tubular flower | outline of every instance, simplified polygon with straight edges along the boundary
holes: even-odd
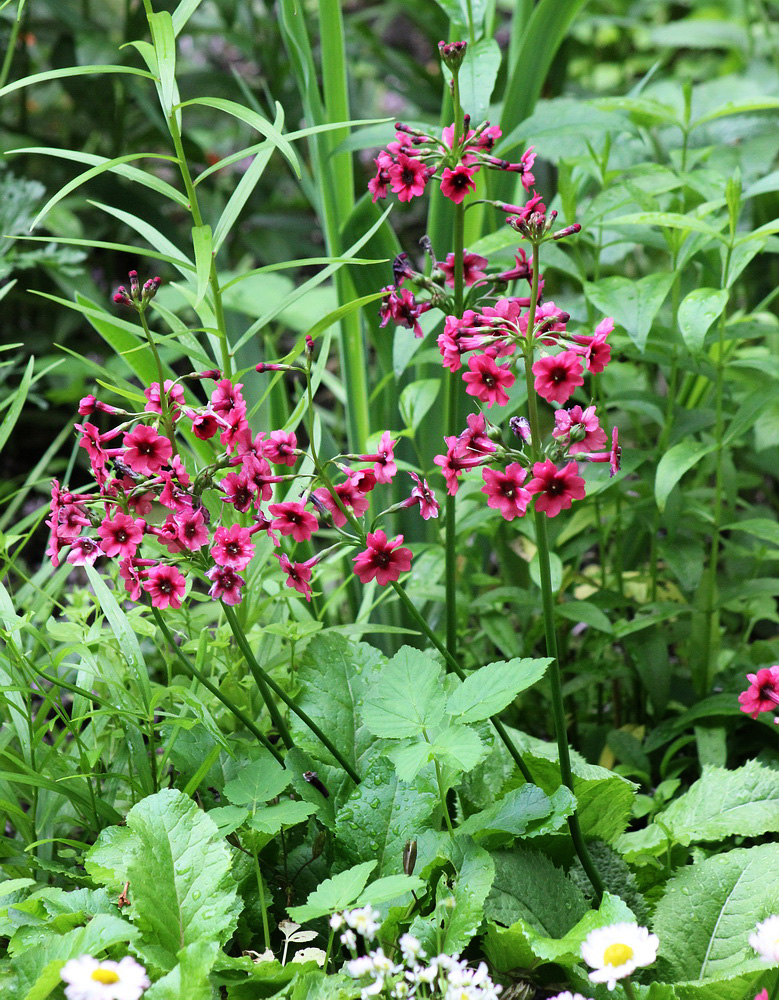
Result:
[[[108,557],[119,556],[123,558],[130,558],[134,556],[144,534],[146,523],[143,519],[135,520],[128,515],[118,512],[112,520],[107,519],[97,528],[101,539],[100,548]]]
[[[606,445],[608,439],[606,433],[601,429],[595,411],[595,406],[590,406],[583,410],[580,405],[567,410],[556,410],[555,415],[555,421],[556,427],[552,435],[565,444],[569,454],[573,455],[584,452],[590,452]]]
[[[172,608],[179,609],[186,592],[186,582],[184,577],[177,568],[170,565],[160,564],[149,569],[147,576],[143,583],[143,589],[150,594],[152,605],[159,609]]]
[[[582,374],[581,359],[574,351],[564,351],[554,356],[547,356],[541,358],[533,364],[532,371],[535,376],[534,386],[537,392],[548,402],[565,403],[573,393],[577,386],[583,385],[584,381]]]
[[[269,511],[274,517],[271,527],[286,536],[291,535],[296,542],[302,542],[309,539],[318,526],[317,518],[305,509],[302,504],[294,502],[283,503],[270,505]]]
[[[775,711],[779,705],[779,666],[774,665],[768,668],[763,668],[752,674],[747,674],[747,679],[750,683],[747,689],[738,696],[741,709],[755,720],[761,712]],[[775,918],[778,922],[779,929],[779,918]]]
[[[216,565],[204,574],[213,582],[208,593],[214,600],[221,599],[226,604],[233,606],[241,603],[242,599],[241,587],[245,585],[245,580],[236,574],[234,570],[227,566]]]
[[[256,546],[251,542],[249,530],[237,524],[227,527],[217,527],[214,536],[214,544],[210,551],[210,555],[218,565],[241,571],[247,567],[253,556]]]
[[[380,529],[367,535],[367,548],[353,559],[355,566],[355,572],[363,583],[367,583],[374,579],[382,586],[398,579],[400,573],[410,570],[412,554],[408,548],[399,547],[403,541],[403,535],[399,535],[389,542],[384,531]]]
[[[512,520],[516,517],[524,515],[532,494],[521,486],[527,475],[526,470],[518,463],[512,463],[506,467],[505,472],[484,467],[482,474],[485,484],[480,490],[488,496],[488,506],[498,510],[506,520]]]
[[[550,517],[556,516],[561,510],[570,508],[574,499],[583,499],[585,495],[585,480],[578,475],[578,465],[574,462],[569,463],[561,470],[550,460],[534,463],[533,469],[534,477],[527,484],[526,490],[531,494],[537,494],[536,509],[544,512]]]
[[[306,601],[310,603],[312,592],[310,581],[313,567],[317,562],[319,557],[314,557],[302,563],[298,562],[292,563],[285,553],[275,554],[279,560],[280,566],[287,576],[286,586],[295,589],[305,597]]]
[[[469,372],[464,373],[463,379],[467,384],[466,393],[476,397],[487,404],[488,408],[494,404],[507,405],[509,398],[505,390],[513,385],[516,377],[505,366],[498,366],[490,355],[486,354],[472,356],[468,361]]]

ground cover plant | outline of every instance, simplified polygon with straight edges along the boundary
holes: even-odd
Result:
[[[9,997],[78,1000],[361,997],[768,1000],[779,994],[777,518],[776,283],[779,94],[775,11],[720,2],[703,8],[624,3],[300,5],[191,1],[61,5],[15,1],[0,8],[10,42],[0,69],[4,316],[0,618],[2,649],[0,984]]]

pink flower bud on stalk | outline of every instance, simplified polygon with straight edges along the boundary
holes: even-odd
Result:
[[[459,70],[465,57],[467,46],[466,41],[456,41],[447,43],[443,41],[439,41],[438,46],[439,54],[441,59],[444,63],[453,73]]]
[[[113,297],[115,303],[133,307],[139,311],[143,311],[156,294],[162,282],[161,278],[157,276],[147,280],[141,288],[137,271],[133,270],[127,273],[130,280],[130,292],[123,286],[119,287]]]

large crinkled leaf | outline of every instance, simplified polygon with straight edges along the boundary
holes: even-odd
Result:
[[[432,789],[423,791],[416,785],[407,785],[399,780],[392,766],[386,759],[376,758],[360,783],[354,790],[344,806],[337,813],[335,831],[335,848],[337,860],[350,866],[370,859],[378,861],[378,874],[384,876],[402,872],[403,847],[407,840],[414,839],[424,830],[431,827],[430,819],[439,801]]]
[[[489,838],[491,843],[497,837],[531,837],[553,832],[561,828],[574,810],[575,802],[573,794],[563,786],[549,796],[535,785],[527,784],[510,791],[487,809],[471,815],[458,828],[458,834],[468,834],[477,840]]]
[[[764,844],[747,849],[738,849],[714,856],[682,869],[669,882],[655,910],[653,929],[660,939],[659,959],[665,980],[702,980],[723,979],[752,972],[764,966],[749,946],[748,939],[759,919],[776,912],[779,895],[779,844]]]
[[[548,658],[539,659],[515,658],[508,661],[499,661],[488,664],[469,675],[448,699],[446,711],[460,722],[475,722],[484,720],[502,711],[524,690],[539,681],[552,661]]]
[[[535,851],[514,850],[510,851],[496,851],[492,855],[495,866],[495,878],[484,908],[485,916],[508,927],[521,918],[546,937],[561,938],[587,911],[588,905],[582,892],[562,870],[556,867],[548,857]]]
[[[188,1000],[212,1000],[213,992],[209,976],[219,949],[216,941],[199,941],[182,949],[178,956],[178,964],[168,973],[154,984],[144,995],[145,1000],[180,1000],[184,997]]]
[[[420,735],[423,730],[436,726],[444,716],[446,699],[441,682],[441,666],[419,650],[404,645],[386,665],[377,684],[371,689],[363,707],[362,714],[366,726],[375,736],[395,739]]]
[[[756,837],[769,832],[779,832],[779,772],[752,760],[745,765],[734,770],[710,766],[704,767],[702,777],[693,784],[688,791],[673,801],[660,817],[663,827],[668,829],[677,842],[688,846],[692,842],[718,840],[734,835]]]
[[[129,833],[129,858],[123,871],[131,885],[129,916],[142,933],[135,947],[144,961],[160,971],[169,972],[177,965],[179,951],[203,939],[225,943],[233,931],[240,907],[234,882],[230,876],[231,858],[226,844],[219,836],[216,825],[191,799],[174,789],[165,789],[140,801],[128,812],[126,829]],[[109,851],[99,844],[89,853],[89,871],[98,879],[101,868],[109,870],[109,884],[116,876],[116,845]],[[123,846],[128,845],[128,837],[123,836],[118,839]]]
[[[485,941],[485,953],[491,964],[498,970],[504,972],[518,968],[530,968],[539,961],[552,961],[559,964],[569,966],[580,962],[580,947],[587,935],[596,928],[619,922],[632,922],[635,918],[626,903],[619,897],[606,892],[598,910],[588,910],[560,936],[550,936],[540,931],[532,919],[519,918],[509,927],[504,928],[490,921]],[[555,909],[553,896],[542,903],[547,911]]]
[[[302,689],[296,700],[298,704],[328,735],[358,774],[363,774],[370,749],[376,740],[363,722],[359,709],[364,700],[367,689],[379,678],[386,663],[385,657],[377,650],[365,643],[353,643],[334,632],[313,637],[304,654],[298,676]],[[294,742],[313,758],[340,767],[326,749],[303,723],[294,716],[289,720]]]

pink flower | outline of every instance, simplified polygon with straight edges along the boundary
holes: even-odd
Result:
[[[389,542],[384,531],[380,529],[367,535],[367,548],[353,559],[355,566],[355,572],[364,584],[376,579],[381,586],[398,579],[400,573],[410,570],[412,554],[408,548],[398,548],[403,541],[403,535],[399,535]]]
[[[377,173],[368,183],[368,188],[372,196],[372,200],[374,203],[379,199],[383,199],[387,197],[387,186],[391,180],[389,169],[393,163],[392,159],[386,152],[382,151],[374,161],[377,168]]]
[[[391,439],[389,431],[385,431],[382,436],[376,453],[357,456],[358,461],[376,463],[373,470],[377,483],[389,484],[397,472],[397,466],[394,460],[394,446],[398,439]]]
[[[515,376],[505,366],[498,366],[490,355],[486,354],[472,356],[467,363],[470,370],[463,375],[463,379],[467,384],[466,393],[476,397],[487,404],[488,408],[494,404],[507,405],[509,398],[505,390],[515,383]]]
[[[160,436],[154,428],[141,424],[130,433],[124,433],[123,442],[126,449],[123,456],[123,461],[135,472],[148,475],[155,475],[170,461],[172,454],[172,446],[170,440],[166,437]]]
[[[454,436],[449,436],[444,439],[448,447],[445,455],[436,455],[433,463],[439,465],[446,481],[447,491],[450,495],[456,495],[459,488],[459,477],[462,472],[482,464],[488,460],[485,454],[475,452],[462,446],[460,439]]]
[[[583,410],[578,405],[566,410],[556,410],[555,415],[556,428],[553,432],[553,436],[561,440],[567,447],[568,454],[573,455],[584,452],[590,452],[607,444],[607,436],[600,426],[595,413],[595,406],[591,406]]]
[[[444,330],[437,339],[439,350],[443,358],[443,365],[453,372],[460,370],[461,366],[461,350],[460,339],[464,331],[472,325],[478,316],[473,310],[466,310],[461,319],[454,316],[446,316]]]
[[[371,503],[365,496],[375,485],[375,477],[371,469],[356,473],[349,470],[347,481],[334,487],[334,492],[343,505],[347,508],[351,507],[355,516],[359,517],[367,511]],[[311,500],[330,513],[336,527],[342,527],[348,520],[327,488],[319,488],[311,494]]]
[[[610,361],[611,355],[611,347],[605,342],[608,336],[613,330],[615,321],[611,318],[606,318],[597,326],[593,336],[576,335],[572,338],[577,346],[572,348],[583,356],[588,371],[593,374],[601,373]]]
[[[549,402],[564,403],[569,399],[576,387],[584,383],[580,358],[574,351],[566,350],[554,356],[543,357],[533,364],[532,371],[536,376],[534,387],[539,394]]]
[[[746,691],[739,694],[738,699],[742,711],[748,714],[755,720],[761,712],[774,711],[779,704],[779,666],[775,666],[759,669],[756,674],[747,674],[747,678],[750,684]]]
[[[415,484],[408,499],[402,503],[402,507],[410,507],[418,504],[420,508],[420,515],[425,520],[438,517],[440,506],[436,500],[434,492],[429,486],[426,480],[421,480],[417,474],[410,472],[409,474]]]
[[[488,496],[488,506],[494,509],[499,510],[506,520],[512,520],[516,517],[524,515],[528,504],[531,498],[531,493],[526,489],[521,488],[526,476],[526,471],[519,463],[512,463],[506,467],[505,472],[488,468],[484,468],[482,473],[485,485],[480,490]]]
[[[769,1000],[769,994],[767,988],[763,988],[754,998],[754,1000]]]
[[[391,318],[397,325],[413,330],[417,339],[421,338],[425,335],[418,321],[419,317],[431,308],[431,304],[427,302],[417,302],[412,292],[407,289],[396,290],[395,286],[389,285],[382,290],[388,293],[384,296],[379,312],[381,328],[385,327]]]
[[[535,182],[535,177],[531,172],[535,159],[534,147],[530,146],[519,159],[523,169],[521,181],[525,191],[529,193]]]
[[[97,483],[101,486],[107,482],[108,476],[105,471],[105,465],[114,457],[121,454],[121,449],[104,449],[103,444],[117,436],[121,432],[117,429],[104,435],[99,434],[99,429],[88,421],[83,424],[74,424],[75,429],[83,433],[78,445],[87,450],[93,475]]]
[[[246,414],[246,403],[240,391],[243,387],[242,383],[233,384],[229,379],[223,379],[217,383],[212,391],[210,402],[211,409],[223,417],[236,410]]]
[[[561,510],[570,508],[574,499],[583,499],[585,495],[585,481],[578,474],[578,465],[574,462],[568,463],[563,469],[559,469],[551,460],[534,463],[533,470],[534,477],[527,485],[527,491],[531,494],[538,494],[536,501],[536,509],[545,512],[550,517],[556,516]]]
[[[297,439],[295,433],[281,430],[271,431],[268,441],[264,445],[264,456],[275,464],[283,464],[289,466],[294,466],[298,458],[295,452],[297,448]]]
[[[190,509],[174,515],[174,520],[178,530],[178,537],[182,545],[190,551],[197,551],[208,542],[209,536],[205,518],[202,507],[196,510]]]
[[[491,454],[496,451],[496,445],[489,437],[486,432],[487,424],[486,418],[483,413],[472,413],[466,417],[467,428],[461,432],[457,440],[457,447],[460,454],[467,452],[475,452],[482,455]]]
[[[477,148],[487,152],[491,151],[498,139],[502,136],[502,132],[499,126],[489,126],[481,130],[477,138]]]
[[[241,603],[242,598],[241,587],[245,584],[245,580],[236,574],[231,567],[216,565],[204,574],[213,582],[209,590],[209,594],[214,600],[221,599],[225,604],[234,605]]]
[[[170,413],[173,420],[178,420],[181,412],[180,408],[185,402],[183,388],[172,380],[167,379],[164,383]],[[146,412],[162,413],[159,382],[155,382],[143,391],[148,401],[144,408]]]
[[[147,531],[151,534],[158,538],[161,544],[165,546],[171,554],[177,554],[183,551],[185,546],[179,536],[179,528],[173,514],[168,516],[163,524],[158,526],[148,526]]]
[[[179,609],[186,592],[186,579],[175,566],[160,564],[149,569],[146,578],[143,582],[143,588],[150,594],[152,605],[159,609],[165,609],[169,607]]]
[[[487,258],[471,253],[466,250],[463,255],[463,280],[465,286],[470,286],[486,277],[486,272],[482,270],[488,263]],[[438,267],[446,275],[446,285],[454,286],[455,257],[454,253],[448,253],[444,263],[439,262]]]
[[[282,535],[287,536],[291,535],[296,542],[302,542],[309,539],[318,526],[317,518],[305,509],[302,504],[293,501],[270,505],[269,510],[274,516],[272,528],[280,531]]]
[[[440,188],[442,194],[456,204],[460,204],[468,193],[475,190],[475,182],[472,178],[478,170],[478,166],[472,167],[460,163],[453,169],[448,167],[443,170]]]
[[[214,544],[210,550],[211,556],[217,564],[239,571],[244,570],[252,559],[256,546],[251,542],[249,530],[237,524],[228,527],[217,527],[214,536]]]
[[[105,554],[110,557],[130,558],[134,556],[143,537],[146,523],[143,519],[134,520],[131,516],[118,512],[112,520],[106,519],[98,528],[98,534],[101,538],[100,547]]]
[[[596,463],[605,462],[609,462],[610,466],[610,476],[614,476],[620,470],[621,464],[621,448],[618,442],[618,428],[615,426],[612,430],[612,446],[610,451],[604,452],[600,452],[582,453],[581,458],[587,461]]]
[[[254,491],[246,473],[243,472],[239,474],[229,473],[219,484],[219,488],[224,494],[223,501],[232,505],[238,510],[244,512],[248,511],[254,501]]]
[[[125,582],[125,589],[133,601],[139,601],[143,583],[148,577],[148,567],[156,565],[155,560],[132,558],[126,558],[119,563],[119,575]]]
[[[422,162],[401,152],[398,155],[397,160],[388,170],[392,191],[397,194],[400,201],[410,201],[413,197],[422,195],[426,184],[429,178],[429,173]]]
[[[67,562],[77,566],[89,565],[93,565],[97,557],[102,554],[99,545],[91,538],[87,536],[83,536],[76,539],[72,542],[70,551],[67,557]]]
[[[286,554],[275,554],[279,561],[281,569],[287,574],[286,586],[293,588],[303,595],[306,601],[310,602],[312,593],[310,582],[313,567],[318,560],[317,556],[302,563],[298,562],[292,563]]]
[[[203,412],[199,413],[192,410],[185,411],[187,416],[192,420],[192,429],[195,436],[201,440],[207,440],[214,437],[224,423],[216,413],[207,408]]]

